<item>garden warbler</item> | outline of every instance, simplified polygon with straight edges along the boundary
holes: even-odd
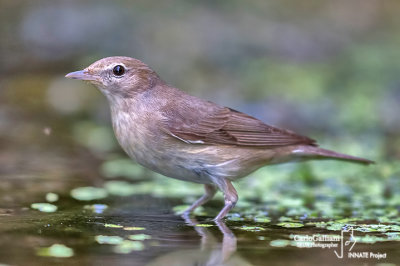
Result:
[[[123,149],[133,160],[146,167],[163,175],[181,180],[204,184],[206,193],[186,210],[186,214],[210,200],[219,188],[223,193],[225,204],[223,208],[215,218],[216,222],[220,220],[237,204],[238,196],[231,182],[247,175],[265,165],[312,159],[333,159],[368,164],[373,161],[319,148],[314,140],[287,130],[268,125],[253,117],[235,110],[189,95],[184,92],[165,83],[152,69],[137,59],[117,56],[101,59],[82,70],[66,74],[67,78],[77,79],[87,81],[96,86],[107,97],[111,111],[113,128],[117,139]]]

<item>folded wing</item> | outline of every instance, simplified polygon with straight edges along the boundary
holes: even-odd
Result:
[[[252,147],[269,148],[300,144],[316,146],[315,140],[297,134],[293,132],[268,125],[253,117],[226,107],[220,107],[207,101],[208,106],[197,107],[192,110],[192,108],[168,108],[168,112],[165,113],[165,118],[163,128],[164,131],[174,137],[188,143],[199,144],[220,144]]]

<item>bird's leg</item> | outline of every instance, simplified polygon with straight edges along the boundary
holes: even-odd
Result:
[[[219,221],[223,219],[226,215],[236,204],[238,200],[238,196],[236,191],[232,184],[229,180],[223,179],[219,179],[217,182],[219,189],[223,192],[224,196],[225,206],[215,218],[214,221]]]
[[[198,200],[193,203],[189,208],[184,211],[183,215],[186,216],[187,216],[192,212],[198,207],[202,205],[212,199],[216,193],[217,189],[215,185],[211,184],[205,184],[204,186],[205,190],[205,194],[201,196]]]

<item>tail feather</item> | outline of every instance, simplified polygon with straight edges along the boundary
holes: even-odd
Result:
[[[366,165],[373,164],[376,162],[366,159],[349,155],[343,154],[313,146],[302,146],[301,149],[295,150],[294,153],[300,153],[302,157],[310,157],[310,159],[330,159],[346,161],[350,162],[363,164]]]

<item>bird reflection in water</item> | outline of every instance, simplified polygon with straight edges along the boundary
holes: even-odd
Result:
[[[188,215],[181,215],[187,225],[192,226],[201,238],[201,243],[200,248],[194,249],[188,249],[172,252],[157,258],[148,265],[160,265],[208,265],[241,265],[239,266],[253,265],[241,258],[237,252],[236,254],[237,245],[237,241],[236,237],[226,224],[224,221],[215,221],[215,222],[223,236],[221,243],[218,239],[208,227],[201,226],[201,224],[196,219],[191,217]]]

